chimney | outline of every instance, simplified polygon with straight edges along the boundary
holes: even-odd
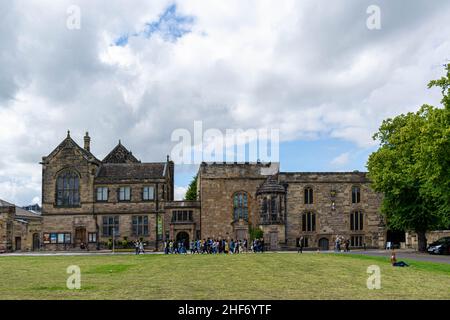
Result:
[[[90,152],[90,140],[91,140],[87,131],[86,134],[84,137],[84,149],[89,152]]]

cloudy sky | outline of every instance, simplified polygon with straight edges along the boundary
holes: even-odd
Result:
[[[350,1],[181,0],[87,1],[16,0],[0,2],[0,198],[22,205],[40,201],[41,171],[39,161],[56,147],[70,129],[72,137],[81,145],[84,132],[89,131],[92,138],[91,151],[101,159],[121,140],[141,161],[164,161],[174,145],[170,136],[177,127],[192,131],[196,120],[203,121],[203,128],[232,129],[278,128],[280,133],[280,163],[283,171],[326,171],[365,170],[366,157],[377,148],[371,137],[383,119],[397,114],[417,110],[422,103],[439,105],[440,91],[426,88],[427,82],[444,74],[442,65],[450,60],[450,1],[434,1]],[[181,196],[196,167],[178,165],[176,174],[177,196]],[[369,30],[366,24],[369,5],[378,5],[381,13],[381,29]],[[79,27],[75,19],[78,7],[80,14]]]

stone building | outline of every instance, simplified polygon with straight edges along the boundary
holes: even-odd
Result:
[[[381,248],[385,243],[385,226],[379,211],[381,200],[381,196],[370,189],[370,182],[364,172],[318,172],[314,173],[298,172],[279,172],[279,164],[247,163],[240,164],[216,163],[211,164],[203,163],[199,170],[198,195],[201,208],[201,237],[224,237],[238,239],[248,238],[249,227],[262,229],[266,245],[273,250],[294,248],[302,237],[304,247],[327,250],[333,247],[337,236],[350,240],[353,247]]]
[[[44,218],[42,240],[45,249],[64,250],[86,248],[90,250],[107,247],[115,240],[126,241],[141,239],[149,246],[158,247],[163,235],[161,224],[164,216],[164,203],[173,200],[174,166],[172,161],[153,163],[142,163],[120,143],[102,160],[97,159],[90,151],[90,138],[87,132],[84,138],[84,147],[82,148],[72,139],[69,132],[67,136],[48,156],[42,158],[42,214]]]
[[[40,247],[40,241],[42,218],[41,216],[32,212],[23,209],[5,201],[0,199],[0,253],[12,251],[27,251],[38,250]]]
[[[69,135],[47,156],[42,158],[42,213],[43,219],[41,239],[44,250],[66,250],[87,248],[91,250],[108,247],[114,239],[121,242],[141,239],[147,244],[147,249],[160,250],[164,240],[172,239],[188,241],[194,239],[221,238],[250,239],[250,231],[258,229],[262,230],[267,248],[274,250],[295,248],[301,238],[304,246],[313,249],[331,249],[337,236],[351,240],[351,247],[384,247],[386,234],[383,221],[379,213],[381,197],[370,189],[370,183],[365,173],[357,172],[308,173],[304,172],[280,172],[278,163],[203,163],[199,166],[197,185],[198,197],[196,201],[174,201],[174,163],[167,158],[165,162],[144,163],[139,160],[120,143],[101,161],[90,152],[90,136],[86,133],[83,148],[78,145]]]

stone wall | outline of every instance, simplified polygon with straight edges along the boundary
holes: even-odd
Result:
[[[370,188],[370,183],[365,174],[356,172],[348,173],[280,173],[280,182],[288,184],[287,199],[287,245],[292,247],[296,245],[296,240],[302,236],[308,238],[308,246],[315,248],[319,247],[319,239],[328,239],[329,248],[333,247],[337,235],[349,240],[351,236],[363,236],[367,247],[383,247],[385,238],[385,232],[383,228],[379,211],[381,203],[381,197]],[[364,223],[362,231],[350,231],[350,213],[357,210],[363,211]],[[306,212],[312,212],[316,214],[316,230],[311,232],[302,232],[302,215]],[[361,202],[353,205],[351,196],[353,186],[361,187]],[[305,204],[304,197],[304,190],[307,186],[313,189],[313,204]]]
[[[237,236],[233,213],[233,195],[239,191],[245,191],[248,195],[248,206],[249,222],[253,227],[257,227],[259,223],[259,212],[258,203],[256,199],[256,192],[258,188],[267,178],[267,174],[275,173],[279,170],[277,164],[204,164],[200,165],[199,174],[199,196],[201,204],[202,215],[201,228],[201,234],[202,238],[215,238],[219,237],[224,238],[236,238]],[[238,226],[243,229],[248,230],[248,226]],[[243,237],[249,237],[246,233]]]
[[[164,233],[164,240],[176,240],[178,233],[182,232],[186,232],[189,236],[189,240],[197,240],[199,234],[201,229],[201,211],[200,202],[196,201],[173,201],[165,203],[165,209],[163,225]],[[192,211],[192,221],[173,221],[172,216],[175,211]]]
[[[10,251],[13,249],[13,240],[12,242],[13,234],[12,235],[13,220],[15,211],[15,207],[11,206],[0,206],[0,253]]]
[[[437,230],[433,231],[430,231],[426,233],[427,245],[428,245],[436,241],[441,238],[446,237],[450,237],[450,230]],[[405,237],[406,242],[405,243],[405,247],[413,249],[418,250],[418,243],[417,234],[413,232],[406,232]]]

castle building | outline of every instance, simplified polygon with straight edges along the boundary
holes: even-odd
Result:
[[[149,249],[161,250],[164,240],[173,239],[187,241],[194,239],[220,238],[249,239],[254,230],[262,230],[267,249],[278,250],[295,248],[300,238],[306,248],[327,250],[333,248],[336,237],[349,238],[352,247],[380,248],[385,244],[386,231],[380,212],[381,196],[371,190],[369,180],[364,172],[280,172],[278,163],[202,163],[199,168],[197,186],[198,195],[196,201],[174,201],[174,163],[167,157],[165,162],[145,163],[140,161],[120,143],[101,161],[90,152],[90,136],[86,133],[83,148],[78,145],[69,134],[48,156],[42,158],[42,247],[47,250],[67,250],[83,248],[94,250],[109,247],[113,239],[119,242],[142,239]]]

